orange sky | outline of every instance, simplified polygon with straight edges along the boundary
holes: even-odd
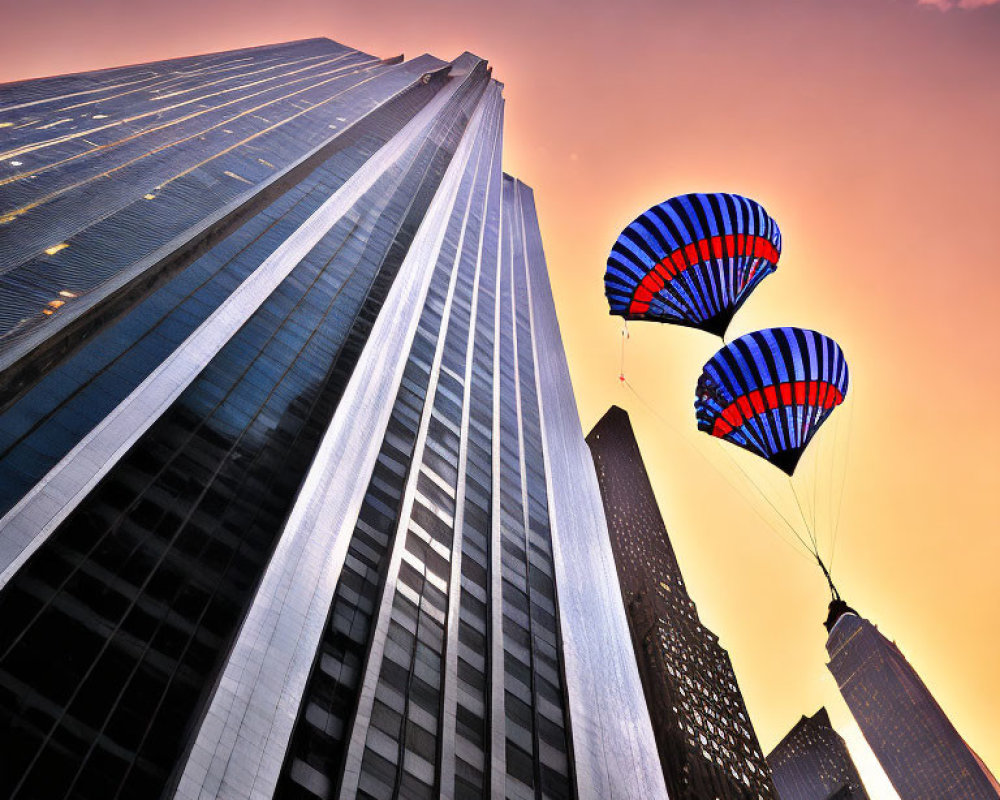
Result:
[[[1000,772],[1000,638],[994,635],[1000,609],[997,432],[991,418],[1000,387],[994,318],[999,313],[996,233],[1000,211],[1000,7],[978,0],[626,0],[622,2],[372,2],[209,0],[34,0],[5,4],[0,31],[0,81],[323,35],[382,56],[429,51],[448,59],[467,49],[490,59],[507,97],[506,169],[534,186],[560,317],[584,426],[589,428],[612,401],[630,410],[675,547],[703,619],[729,649],[763,748],[769,750],[798,718],[824,704],[852,749],[875,800],[895,797],[863,743],[824,664],[825,587],[819,572],[782,543],[735,487],[747,484],[713,441],[693,430],[693,388],[701,367],[719,344],[710,336],[681,328],[633,324],[626,371],[630,381],[672,430],[617,384],[620,324],[606,313],[601,281],[607,252],[620,228],[653,203],[687,191],[736,191],[761,200],[783,229],[782,263],[735,319],[731,335],[782,323],[816,328],[841,342],[852,368],[851,396],[813,444],[839,454],[846,467],[835,574],[844,597],[898,642],[962,733],[995,772]],[[819,529],[829,536],[837,492],[819,466]],[[765,464],[734,455],[759,480],[773,480]]]

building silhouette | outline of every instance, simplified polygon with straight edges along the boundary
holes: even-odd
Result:
[[[1000,795],[1000,786],[983,763],[959,734],[918,675],[895,644],[884,637],[874,625],[840,600],[831,602],[825,625],[829,634],[826,647],[830,657],[829,667],[847,704],[865,737],[902,800],[996,800]]]
[[[532,191],[501,171],[503,90],[480,57],[383,59],[318,39],[0,86],[4,173],[0,186],[0,796],[14,798],[481,798],[662,798],[666,795],[627,630],[596,480],[579,424],[549,286]]]
[[[769,800],[776,798],[769,771],[749,718],[729,657],[716,636],[700,622],[695,605],[688,593],[652,490],[627,413],[613,405],[586,437],[596,468],[635,653],[652,721],[664,777],[672,800]]]
[[[821,707],[812,717],[804,716],[778,744],[767,757],[779,800],[868,800],[868,795],[844,741],[832,727],[826,709]]]

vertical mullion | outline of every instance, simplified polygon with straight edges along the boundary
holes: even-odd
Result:
[[[402,509],[393,540],[391,560],[376,615],[376,625],[369,651],[367,667],[348,747],[340,793],[341,799],[353,798],[357,794],[362,772],[362,764],[376,691],[379,681],[398,576],[414,501],[417,479],[421,470],[411,468],[407,477]],[[471,190],[463,213],[463,222],[459,239],[451,266],[449,283],[438,329],[439,337],[430,371],[426,398],[411,462],[413,466],[422,463],[427,434],[434,405],[433,398],[439,381],[441,364],[461,258],[461,248],[471,201]],[[461,183],[450,207],[451,211],[445,221],[446,227],[457,210],[457,202],[460,198]],[[469,123],[465,135],[475,135],[480,128],[474,118]],[[400,743],[400,754],[403,750],[406,717],[404,713]],[[400,758],[396,775],[397,788],[404,767]],[[466,169],[476,156],[472,154],[463,165]],[[357,720],[368,719],[368,724],[359,725]]]
[[[471,295],[463,399],[463,411],[460,440],[459,471],[456,488],[456,509],[454,523],[444,665],[442,673],[443,684],[440,735],[441,746],[438,770],[438,784],[441,798],[453,798],[455,782],[455,747],[457,708],[457,649],[462,587],[461,577],[467,465],[469,444],[469,422],[471,414],[473,370],[480,304],[480,281],[484,265],[484,256],[491,187],[495,181],[496,172],[493,168],[499,145],[500,133],[497,125],[488,159],[484,160],[488,168],[483,195],[475,278]],[[499,102],[493,99],[489,130],[498,120]]]

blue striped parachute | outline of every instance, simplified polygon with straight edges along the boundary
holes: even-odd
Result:
[[[814,331],[790,327],[762,329],[738,338],[718,351],[705,365],[697,385],[695,407],[699,429],[755,453],[791,475],[809,442],[834,409],[846,399],[849,379],[847,364],[842,350],[834,340]]]
[[[653,320],[697,328],[722,336],[732,318],[756,286],[776,268],[781,249],[781,235],[777,225],[760,204],[738,194],[714,193],[680,195],[650,208],[623,229],[609,255],[605,277],[605,290],[611,313],[629,320]]]

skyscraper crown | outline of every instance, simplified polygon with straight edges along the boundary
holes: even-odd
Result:
[[[844,601],[838,598],[831,601],[828,607],[828,616],[824,623],[827,632],[831,633],[834,626],[839,619],[845,614],[850,613],[859,616],[857,612]]]

